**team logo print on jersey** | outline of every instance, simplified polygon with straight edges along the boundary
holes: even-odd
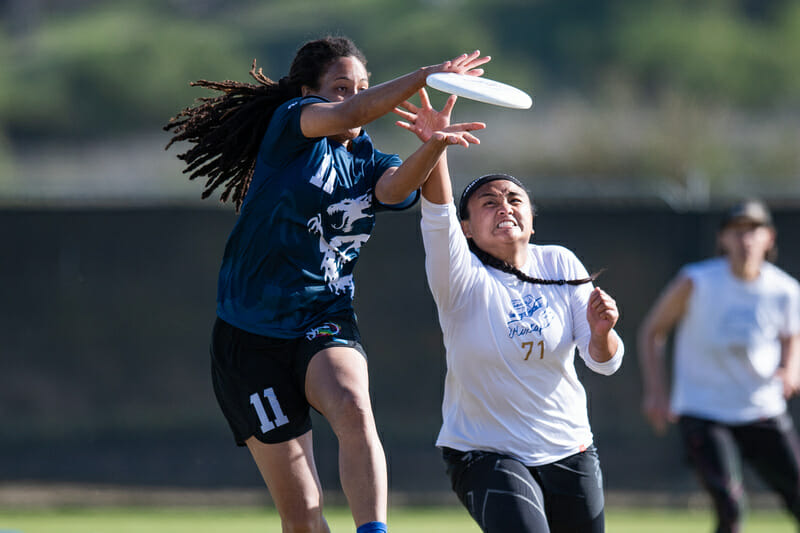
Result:
[[[320,326],[311,329],[306,332],[305,336],[307,340],[313,340],[319,337],[323,337],[334,336],[338,334],[342,329],[336,324],[331,322],[326,322]]]
[[[345,199],[328,207],[324,216],[319,214],[311,218],[307,223],[308,230],[319,237],[319,250],[322,255],[320,267],[324,280],[330,290],[337,294],[349,292],[351,299],[354,295],[354,286],[352,274],[343,276],[341,274],[344,265],[357,258],[360,248],[369,238],[369,233],[348,233],[353,231],[355,223],[360,220],[371,218],[375,215],[365,212],[371,207],[372,192],[368,193],[353,199]],[[339,223],[334,223],[330,220],[341,216]]]
[[[336,204],[330,206],[326,212],[330,215],[341,214],[342,220],[340,225],[332,225],[334,229],[339,230],[346,233],[352,231],[354,222],[360,219],[373,217],[374,215],[364,212],[371,207],[371,192],[354,199],[346,199]]]
[[[508,312],[508,316],[507,325],[509,338],[519,337],[533,333],[541,333],[546,328],[550,326],[552,320],[550,311],[543,296],[535,297],[531,295],[526,295],[521,299],[512,299],[512,310]]]

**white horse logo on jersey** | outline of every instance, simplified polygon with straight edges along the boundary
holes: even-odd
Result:
[[[338,294],[349,291],[352,299],[354,291],[354,287],[352,275],[340,277],[340,273],[343,266],[355,258],[359,249],[369,239],[369,234],[345,234],[353,229],[353,224],[360,219],[369,218],[375,216],[365,212],[371,205],[371,192],[354,199],[345,199],[328,207],[327,214],[331,216],[341,213],[342,219],[340,224],[330,224],[331,229],[346,233],[334,235],[330,240],[325,238],[322,214],[318,214],[307,222],[307,226],[310,232],[319,236],[319,249],[323,256],[320,267],[325,281],[329,289]]]

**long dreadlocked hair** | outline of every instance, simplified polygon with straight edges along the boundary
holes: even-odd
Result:
[[[223,92],[219,96],[198,98],[195,106],[186,108],[172,118],[163,129],[174,133],[165,149],[180,141],[187,141],[195,145],[177,157],[187,163],[183,173],[188,173],[190,181],[202,175],[207,178],[201,197],[206,199],[220,186],[224,187],[219,199],[225,203],[230,197],[238,213],[251,182],[260,145],[275,109],[292,98],[300,97],[303,85],[318,90],[320,79],[330,65],[340,57],[354,57],[366,65],[366,58],[348,37],[329,37],[305,43],[296,53],[287,76],[275,81],[265,76],[254,60],[249,75],[259,83],[255,84],[227,80],[216,82],[202,79],[189,84]]]
[[[514,275],[522,281],[535,284],[548,285],[580,285],[592,282],[601,274],[602,270],[587,277],[573,280],[550,280],[531,277],[507,262],[496,257],[482,249],[469,237],[467,240],[469,248],[483,264]],[[459,213],[463,220],[469,220],[468,200],[477,189],[487,182],[498,180],[506,180],[518,185],[530,197],[530,193],[518,179],[506,174],[489,174],[476,179],[466,187],[462,194],[459,206]],[[532,215],[535,216],[535,206],[531,200],[531,207]]]

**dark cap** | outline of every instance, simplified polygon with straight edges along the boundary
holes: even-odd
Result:
[[[469,199],[475,191],[483,185],[492,181],[503,180],[509,181],[515,184],[527,192],[527,188],[522,183],[522,182],[513,176],[506,174],[489,174],[477,178],[467,185],[461,195],[458,213],[460,218],[465,219],[464,215],[467,211],[466,207]]]
[[[763,202],[756,200],[746,200],[735,205],[726,212],[719,227],[723,229],[735,222],[740,221],[750,222],[756,225],[773,227],[772,217],[769,210]]]

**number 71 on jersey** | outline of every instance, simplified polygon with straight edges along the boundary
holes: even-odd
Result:
[[[523,360],[527,361],[533,351],[534,345],[538,345],[539,349],[539,359],[543,359],[544,351],[544,344],[543,339],[535,343],[532,341],[523,342],[521,345],[523,349],[527,348],[526,354]]]

